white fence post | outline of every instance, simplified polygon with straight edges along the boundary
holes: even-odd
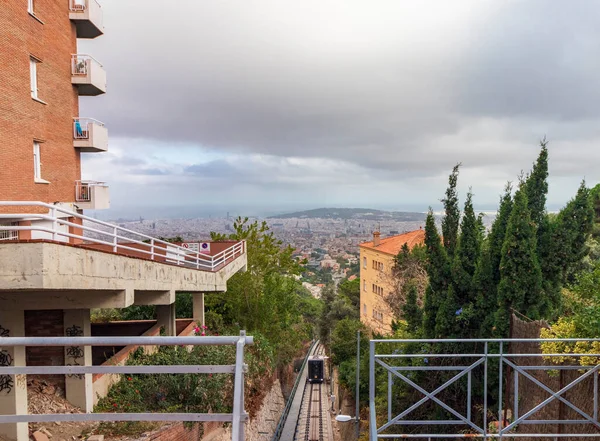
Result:
[[[243,329],[240,333],[240,337],[236,345],[236,358],[234,380],[234,395],[233,410],[232,433],[232,441],[244,441],[245,436],[244,431],[244,422],[242,417],[244,416],[244,348],[246,337],[245,331]]]

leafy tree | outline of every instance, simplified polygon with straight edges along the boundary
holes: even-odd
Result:
[[[516,192],[512,211],[508,222],[505,240],[503,246],[500,267],[501,278],[498,288],[498,299],[499,307],[496,317],[497,335],[507,337],[509,320],[513,309],[532,319],[538,319],[540,315],[540,307],[543,302],[541,292],[542,275],[536,252],[536,245],[535,226],[531,221],[526,194],[522,188]]]
[[[319,322],[319,326],[320,340],[327,344],[329,341],[329,334],[333,326],[330,320],[330,314],[332,309],[332,305],[336,297],[335,286],[332,284],[328,284],[322,289],[321,294],[321,299],[323,302],[323,308],[321,312],[321,317]]]
[[[209,299],[216,299],[221,302],[226,302],[228,307],[226,321],[237,323],[246,329],[262,330],[274,322],[284,322],[289,313],[289,308],[296,309],[293,301],[295,297],[290,294],[278,299],[281,303],[272,302],[268,297],[281,297],[278,287],[280,283],[285,285],[283,290],[287,293],[293,292],[294,283],[288,276],[301,273],[301,268],[297,261],[292,258],[293,249],[289,247],[283,247],[282,242],[274,237],[265,221],[260,224],[256,221],[250,224],[247,218],[243,219],[239,218],[233,224],[234,232],[228,235],[211,233],[212,240],[246,240],[248,259],[248,267],[246,272],[237,272],[228,282],[228,288],[226,294],[219,296],[210,296]]]
[[[351,281],[347,280],[342,281],[338,286],[338,295],[343,298],[347,299],[354,309],[358,312],[360,311],[360,279],[357,278]]]
[[[425,234],[425,241],[427,260],[427,271],[429,282],[425,293],[424,304],[423,330],[425,338],[433,338],[435,335],[436,321],[441,303],[445,300],[448,287],[448,282],[450,278],[450,270],[448,256],[445,249],[442,245],[442,241],[436,227],[433,212],[430,208],[426,221]]]
[[[310,337],[310,324],[305,321],[299,306],[307,302],[301,302],[299,292],[299,283],[292,276],[302,272],[299,264],[292,256],[293,250],[290,246],[284,247],[281,241],[276,239],[266,223],[251,222],[247,219],[238,218],[234,223],[234,232],[228,235],[212,233],[212,240],[246,240],[248,259],[248,267],[246,272],[238,272],[229,279],[226,294],[206,296],[207,309],[221,314],[225,323],[232,323],[251,332],[259,332],[266,336],[277,348],[278,364],[286,364],[301,345],[301,340]]]
[[[407,300],[408,292],[410,288],[414,287],[417,292],[416,304],[421,305],[428,282],[426,266],[427,257],[424,245],[416,245],[410,250],[406,242],[394,259],[394,262],[388,284],[392,287],[385,299],[394,315],[397,317],[403,316],[403,307]]]
[[[460,219],[460,211],[458,203],[458,197],[456,188],[458,179],[460,165],[460,163],[455,165],[452,172],[449,177],[448,189],[447,187],[445,198],[440,201],[444,203],[445,215],[442,224],[443,245],[448,255],[453,258],[458,239],[458,231]]]

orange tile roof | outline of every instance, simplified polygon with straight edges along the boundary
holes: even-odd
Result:
[[[402,246],[406,243],[411,250],[416,245],[424,244],[425,232],[422,228],[414,231],[398,235],[388,237],[380,239],[380,243],[376,248],[373,244],[373,241],[363,243],[358,246],[370,249],[387,254],[396,255],[401,251]]]

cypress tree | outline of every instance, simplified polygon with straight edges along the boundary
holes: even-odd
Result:
[[[427,218],[425,229],[425,242],[427,258],[427,270],[429,281],[425,294],[424,305],[423,330],[426,338],[433,338],[435,334],[435,325],[439,307],[442,301],[445,299],[448,286],[448,282],[450,273],[447,254],[445,249],[442,245],[441,239],[437,230],[433,213],[430,207]]]
[[[500,202],[497,216],[493,223],[489,236],[489,254],[492,277],[493,284],[497,286],[500,280],[500,264],[502,253],[502,249],[506,233],[506,230],[509,218],[511,214],[513,202],[511,194],[512,192],[512,185],[509,181],[505,187],[504,195],[500,197]]]
[[[492,331],[495,320],[495,314],[498,308],[497,299],[497,287],[493,279],[493,270],[491,262],[491,253],[489,241],[485,241],[482,246],[480,256],[475,273],[473,277],[473,282],[477,295],[474,316],[479,318],[479,323],[473,326],[479,328],[475,330],[479,338],[489,338],[493,335]]]
[[[406,297],[406,301],[402,308],[402,314],[404,319],[407,323],[407,328],[410,333],[414,336],[418,331],[422,323],[422,309],[418,306],[417,299],[418,295],[417,288],[414,284],[410,284],[407,291]]]
[[[473,208],[472,199],[472,191],[468,192],[464,208],[464,213],[461,224],[460,233],[453,264],[452,271],[453,280],[458,309],[466,304],[475,300],[475,295],[472,289],[472,279],[475,272],[480,252],[479,229],[478,222]]]
[[[441,302],[437,314],[435,328],[435,338],[458,338],[462,336],[456,319],[458,315],[462,314],[464,309],[458,306],[458,302],[454,288],[451,284],[447,289],[445,298]]]
[[[557,217],[557,235],[560,241],[562,267],[561,272],[562,277],[561,282],[568,282],[568,277],[572,268],[586,256],[589,250],[586,244],[588,238],[593,229],[594,223],[594,209],[590,195],[590,191],[585,185],[585,180],[580,185],[576,194],[559,213]]]
[[[455,165],[452,172],[449,177],[448,185],[445,198],[440,201],[444,203],[445,215],[442,224],[442,230],[443,242],[447,255],[452,259],[454,255],[458,237],[458,231],[460,219],[460,212],[458,202],[458,197],[456,187],[459,173],[460,163]]]
[[[546,213],[546,198],[548,190],[548,185],[547,181],[548,175],[548,157],[547,142],[545,138],[540,143],[541,150],[531,172],[528,176],[525,182],[524,187],[528,202],[528,206],[532,222],[539,228]],[[543,233],[543,230],[538,236]]]
[[[531,220],[526,194],[524,188],[520,188],[515,195],[512,211],[509,219],[504,243],[502,249],[500,268],[501,279],[498,288],[498,301],[499,307],[496,317],[496,329],[497,335],[504,337],[508,336],[508,331],[511,308],[533,319],[540,318],[541,291],[542,275],[536,252],[536,245],[535,226]]]

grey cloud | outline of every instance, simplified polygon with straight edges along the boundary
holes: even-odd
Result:
[[[167,175],[172,174],[172,173],[166,170],[157,168],[134,168],[136,169],[132,169],[128,172],[134,175],[157,176],[163,176]]]
[[[456,162],[463,161],[465,174],[481,199],[495,203],[503,181],[514,177],[535,159],[538,139],[546,134],[551,142],[551,173],[577,182],[583,175],[593,175],[600,130],[597,102],[600,98],[600,46],[600,5],[588,1],[556,2],[533,0],[525,2],[445,1],[401,2],[384,0],[375,5],[357,0],[286,2],[275,0],[204,2],[180,0],[176,9],[166,0],[147,2],[102,0],[106,33],[102,38],[80,43],[80,50],[92,54],[105,65],[108,76],[108,94],[82,103],[82,112],[105,121],[113,138],[144,140],[163,147],[164,157],[172,156],[166,165],[147,151],[142,141],[131,147],[122,140],[121,157],[115,159],[125,172],[179,189],[184,179],[201,189],[244,186],[267,198],[273,185],[297,195],[308,189],[338,194],[328,185],[359,186],[363,204],[370,201],[368,188],[383,188],[377,198],[389,200],[394,184],[413,198],[437,200],[442,192],[446,174]],[[193,151],[215,153],[228,159],[194,159]],[[190,151],[185,160],[176,157],[175,143]],[[254,161],[252,155],[265,155],[267,162]],[[307,159],[299,166],[289,158]],[[343,163],[337,171],[329,171],[337,163]]]

